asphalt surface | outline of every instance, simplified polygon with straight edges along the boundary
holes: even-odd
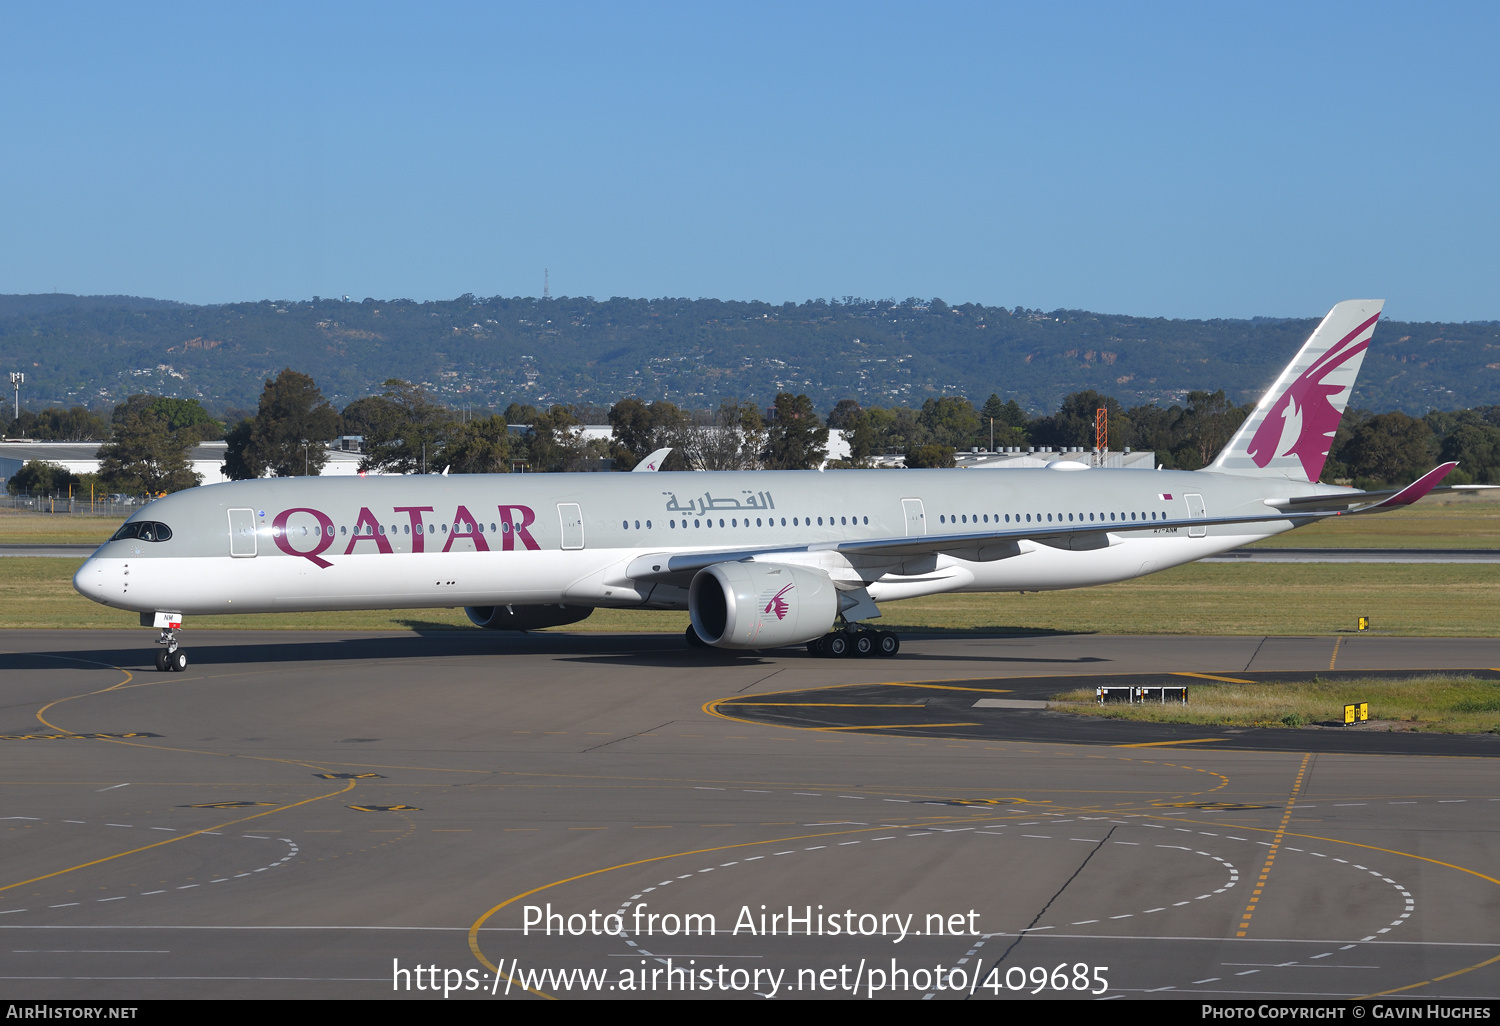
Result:
[[[157,673],[148,631],[0,633],[0,825],[5,837],[0,922],[6,995],[15,998],[406,998],[441,1001],[443,979],[460,987],[449,999],[532,1000],[531,989],[558,997],[713,996],[846,997],[883,985],[885,996],[988,999],[1097,998],[1487,997],[1500,996],[1500,786],[1487,737],[1429,749],[1430,737],[1318,730],[1253,732],[1206,744],[1028,709],[973,703],[1025,701],[1083,680],[1185,680],[1177,674],[1255,675],[1500,668],[1500,639],[1099,637],[906,638],[896,660],[815,659],[797,649],[735,658],[660,636],[184,632],[187,672]],[[602,972],[596,989],[530,973]],[[1392,748],[1337,749],[1355,736]]]

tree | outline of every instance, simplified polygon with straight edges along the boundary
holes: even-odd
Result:
[[[1041,444],[1092,449],[1096,441],[1096,415],[1099,408],[1107,409],[1111,447],[1118,446],[1131,435],[1131,424],[1117,400],[1090,389],[1065,395],[1056,414],[1034,420],[1028,433],[1032,440]]]
[[[955,466],[955,452],[952,447],[938,444],[926,444],[909,447],[905,455],[905,463],[908,468],[951,468]]]
[[[858,418],[862,411],[859,402],[851,398],[846,398],[838,402],[827,418],[827,426],[832,430],[848,431],[853,429]]]
[[[828,429],[822,424],[814,410],[811,400],[805,395],[779,393],[775,400],[772,419],[767,428],[765,456],[763,462],[766,469],[814,469],[826,461]]]
[[[400,435],[402,413],[400,407],[384,396],[367,396],[353,401],[346,406],[341,414],[341,434],[367,439],[378,436]]]
[[[1350,474],[1357,480],[1394,484],[1410,481],[1432,465],[1432,434],[1426,423],[1398,411],[1371,417],[1356,429],[1341,454]]]
[[[1461,465],[1452,473],[1467,477],[1471,483],[1476,481],[1493,484],[1500,483],[1500,428],[1486,423],[1474,424],[1464,424],[1443,440],[1440,458],[1444,461],[1458,461]],[[1459,480],[1451,483],[1464,483]]]
[[[919,444],[968,448],[973,445],[980,427],[980,419],[972,404],[965,397],[945,396],[940,398],[926,400],[917,418],[919,428],[918,437]]]
[[[9,494],[17,495],[23,492],[34,495],[63,492],[71,486],[78,484],[80,479],[60,464],[44,461],[31,460],[26,462],[6,483],[6,489]]]
[[[267,468],[264,463],[260,462],[250,446],[254,425],[252,417],[240,421],[226,433],[226,460],[222,467],[223,474],[234,481],[255,479],[265,476]]]
[[[100,415],[80,405],[76,405],[70,409],[50,408],[37,412],[23,410],[18,418],[12,421],[6,432],[7,436],[60,441],[103,441],[110,436],[110,422]]]
[[[357,412],[374,426],[365,436],[365,453],[359,468],[366,471],[374,469],[401,474],[426,473],[436,465],[436,455],[454,421],[452,411],[434,402],[422,387],[399,379],[388,379],[385,384],[386,391],[374,401],[366,401]]]
[[[1237,407],[1227,397],[1222,389],[1211,393],[1206,391],[1190,391],[1187,396],[1189,405],[1184,412],[1184,427],[1195,452],[1197,467],[1187,467],[1180,458],[1177,464],[1184,469],[1195,469],[1209,464],[1233,435],[1253,407]]]
[[[162,396],[152,397],[149,408],[163,420],[171,432],[180,433],[190,428],[197,440],[214,439],[222,437],[224,425],[209,415],[196,399],[184,399]]]
[[[919,430],[917,412],[908,408],[900,407],[890,409],[878,407],[870,407],[863,411],[863,417],[874,440],[874,452],[904,451],[915,443]]]
[[[520,404],[513,402],[507,406],[502,415],[508,424],[515,425],[525,425],[530,426],[541,414],[537,408],[529,404]]]
[[[452,424],[432,462],[433,467],[447,467],[450,473],[469,474],[505,473],[510,471],[511,448],[508,425],[502,416],[496,415],[487,418]]]
[[[724,400],[716,413],[703,412],[695,416],[680,437],[679,444],[687,465],[696,470],[752,470],[757,468],[766,443],[765,425],[759,409],[754,403]]]
[[[188,467],[188,455],[198,441],[196,426],[188,423],[174,433],[164,417],[153,408],[151,401],[157,397],[138,394],[115,408],[113,440],[99,449],[101,479],[109,486],[123,492],[142,492],[157,494],[185,489],[200,484],[201,476]]]
[[[993,392],[980,411],[981,418],[986,421],[994,419],[998,428],[1000,424],[1025,429],[1029,419],[1014,398],[1003,403],[997,394]]]
[[[268,470],[280,477],[319,475],[327,460],[327,442],[338,433],[340,416],[326,400],[311,377],[286,368],[275,379],[266,381],[255,417],[230,431],[225,473],[235,479],[245,479],[236,475],[260,477]]]
[[[566,405],[554,405],[549,411],[536,417],[527,440],[530,469],[535,472],[565,472],[579,470],[585,460],[607,455],[607,452],[596,453],[581,434],[582,421]]]
[[[1002,403],[997,394],[993,392],[979,412],[981,424],[979,437],[996,448],[1006,446],[1022,446],[1027,444],[1028,438],[1026,429],[1029,419],[1014,398]]]
[[[632,398],[617,402],[608,412],[608,420],[614,429],[611,453],[616,470],[629,471],[651,453],[665,446],[672,446],[674,450],[660,470],[686,470],[689,464],[681,450],[690,421],[686,413],[671,402],[661,401],[648,404]]]

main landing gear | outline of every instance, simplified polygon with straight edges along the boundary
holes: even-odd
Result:
[[[807,649],[810,654],[822,657],[867,657],[871,656],[892,657],[899,653],[900,643],[899,636],[892,632],[858,628],[844,628],[808,642]]]
[[[156,644],[164,647],[157,651],[155,657],[156,670],[166,672],[182,672],[186,668],[188,661],[185,651],[179,649],[175,628],[163,628]]]

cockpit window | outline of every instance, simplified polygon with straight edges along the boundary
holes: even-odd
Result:
[[[134,539],[151,542],[163,542],[169,540],[172,536],[172,530],[165,523],[146,521],[133,521],[122,525],[112,537],[110,541],[119,540]]]

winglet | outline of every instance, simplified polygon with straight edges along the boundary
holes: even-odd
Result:
[[[654,451],[633,468],[632,472],[654,472],[658,470],[672,450],[671,446]]]
[[[1379,502],[1353,509],[1349,513],[1363,513],[1409,505],[1421,499],[1440,483],[1447,474],[1457,466],[1458,462],[1449,462],[1436,467],[1393,495]]]

